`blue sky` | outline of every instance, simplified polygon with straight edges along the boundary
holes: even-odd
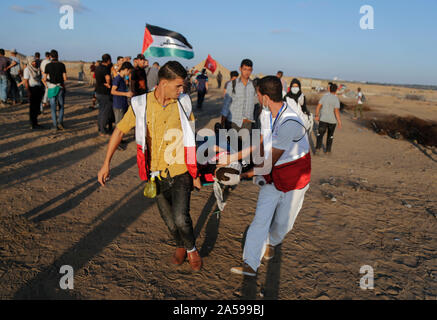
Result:
[[[55,47],[59,52],[61,59],[93,61],[99,59],[103,53],[109,52],[114,58],[119,55],[136,55],[141,49],[145,22],[179,32],[184,35],[194,48],[195,59],[180,61],[185,65],[191,67],[210,55],[230,70],[237,69],[242,58],[253,59],[255,73],[273,74],[282,69],[285,75],[331,79],[335,77],[347,80],[371,81],[396,83],[437,84],[437,0],[400,1],[388,0],[278,0],[262,1],[224,0],[217,2],[195,0],[183,1],[166,0],[162,1],[132,0],[119,1],[101,0],[17,0],[0,2],[0,47],[7,49],[15,48],[25,54],[33,54],[36,50],[42,53]],[[75,7],[74,30],[62,30],[59,26],[60,15],[58,7],[66,2]],[[359,24],[361,18],[360,9],[362,5],[371,5],[374,9],[375,30],[361,30]],[[169,59],[157,59],[162,62]]]

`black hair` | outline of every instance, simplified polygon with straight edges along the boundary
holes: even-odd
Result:
[[[206,69],[204,67],[201,72],[203,74],[207,73],[206,72]]]
[[[129,69],[129,70],[133,69],[133,65],[129,62],[125,61],[127,62],[123,62],[123,64],[121,66],[119,71],[121,71],[125,69]]]
[[[175,61],[169,61],[161,67],[158,73],[158,76],[159,80],[164,79],[169,80],[173,80],[177,78],[180,78],[185,79],[187,76],[187,72],[186,70],[179,62]]]
[[[5,50],[4,49],[0,49],[0,53],[1,55],[5,55]]]
[[[110,62],[111,60],[111,56],[109,54],[106,54],[102,55],[102,62],[105,63]]]
[[[279,71],[276,73],[281,75],[282,78],[283,74],[283,71]]]
[[[282,84],[279,78],[275,76],[267,76],[258,81],[258,89],[262,95],[267,95],[272,101],[276,102],[280,102],[283,100],[282,97]]]
[[[253,67],[253,62],[249,59],[246,59],[242,60],[240,67],[246,66],[251,67]]]
[[[361,90],[361,88],[356,89],[358,90],[359,93]]]
[[[39,52],[35,52],[35,56],[34,54],[35,57],[40,57],[40,53]]]
[[[45,56],[47,57],[50,57],[50,52],[45,52]]]
[[[236,71],[231,71],[230,74],[231,79],[233,77],[238,77],[239,73]]]
[[[118,61],[122,59],[124,59],[124,57],[120,56],[118,56],[117,58],[117,62]]]
[[[335,93],[336,92],[338,88],[336,84],[332,83],[329,88],[331,93]]]
[[[58,52],[54,49],[53,48],[50,52],[50,55],[52,59],[57,60],[58,58]]]
[[[159,68],[159,63],[158,62],[154,62],[153,65],[157,65]]]

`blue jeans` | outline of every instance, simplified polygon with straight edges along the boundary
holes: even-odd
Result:
[[[62,125],[63,124],[64,106],[64,87],[63,89],[62,87],[57,96],[49,99],[51,109],[51,113],[53,124],[53,125],[56,129],[58,123]],[[57,122],[56,109],[57,103],[59,106],[59,115],[58,120]]]
[[[7,98],[8,80],[6,75],[0,75],[0,100],[4,102],[6,102]]]

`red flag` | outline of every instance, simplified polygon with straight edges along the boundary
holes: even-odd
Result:
[[[146,26],[144,36],[143,42],[142,53],[143,55],[153,41],[152,35],[151,34],[147,28]]]
[[[213,73],[214,73],[217,67],[217,64],[215,60],[209,55],[205,62],[205,66],[204,67],[209,70]]]

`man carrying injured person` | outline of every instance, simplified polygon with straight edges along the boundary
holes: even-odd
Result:
[[[302,119],[287,104],[282,97],[282,82],[275,76],[267,76],[260,80],[257,90],[258,100],[264,109],[261,113],[261,154],[264,158],[263,163],[256,166],[251,170],[241,174],[241,178],[249,178],[254,177],[254,182],[261,186],[254,218],[248,230],[244,248],[242,266],[232,268],[230,272],[255,277],[263,257],[268,260],[273,258],[275,247],[281,244],[286,235],[292,228],[303,203],[304,196],[309,187],[311,171],[311,162],[310,149],[307,132]],[[257,148],[251,147],[252,152]]]

